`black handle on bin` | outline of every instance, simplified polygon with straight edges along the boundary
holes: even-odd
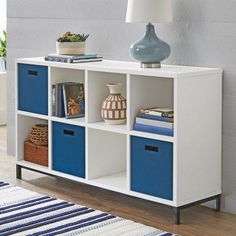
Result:
[[[146,151],[159,152],[159,147],[155,146],[145,145],[145,149]]]
[[[75,132],[71,130],[66,130],[65,128],[64,133],[66,135],[74,136],[75,134]]]
[[[33,76],[38,76],[38,71],[32,70],[28,70],[28,75]]]

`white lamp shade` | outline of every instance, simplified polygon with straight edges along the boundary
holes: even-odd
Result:
[[[128,0],[127,11],[126,18],[126,22],[132,23],[135,22],[153,23],[164,22],[171,22],[172,20],[172,9],[171,0]]]

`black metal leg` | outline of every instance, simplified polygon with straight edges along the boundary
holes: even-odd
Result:
[[[18,179],[22,179],[22,167],[18,165],[16,165],[16,178]]]
[[[173,223],[178,225],[179,223],[180,225],[180,208],[178,207],[173,207]]]
[[[220,211],[221,207],[221,195],[218,195],[216,198],[216,209],[214,210],[219,211]]]

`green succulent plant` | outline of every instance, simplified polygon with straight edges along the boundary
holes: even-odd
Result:
[[[7,41],[6,32],[4,29],[3,33],[3,37],[1,38],[0,39],[0,57],[6,57],[6,47]]]
[[[85,42],[89,36],[89,33],[88,35],[82,34],[77,34],[69,32],[66,32],[66,33],[62,35],[62,36],[57,39],[58,42]]]

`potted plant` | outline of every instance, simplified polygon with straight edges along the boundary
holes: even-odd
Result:
[[[6,31],[3,31],[3,36],[4,37],[0,38],[0,71],[5,71],[6,69]]]
[[[57,54],[64,55],[66,55],[85,54],[86,42],[86,41],[89,36],[90,35],[81,34],[77,34],[69,32],[67,32],[59,38],[57,40],[56,44],[57,50]]]

